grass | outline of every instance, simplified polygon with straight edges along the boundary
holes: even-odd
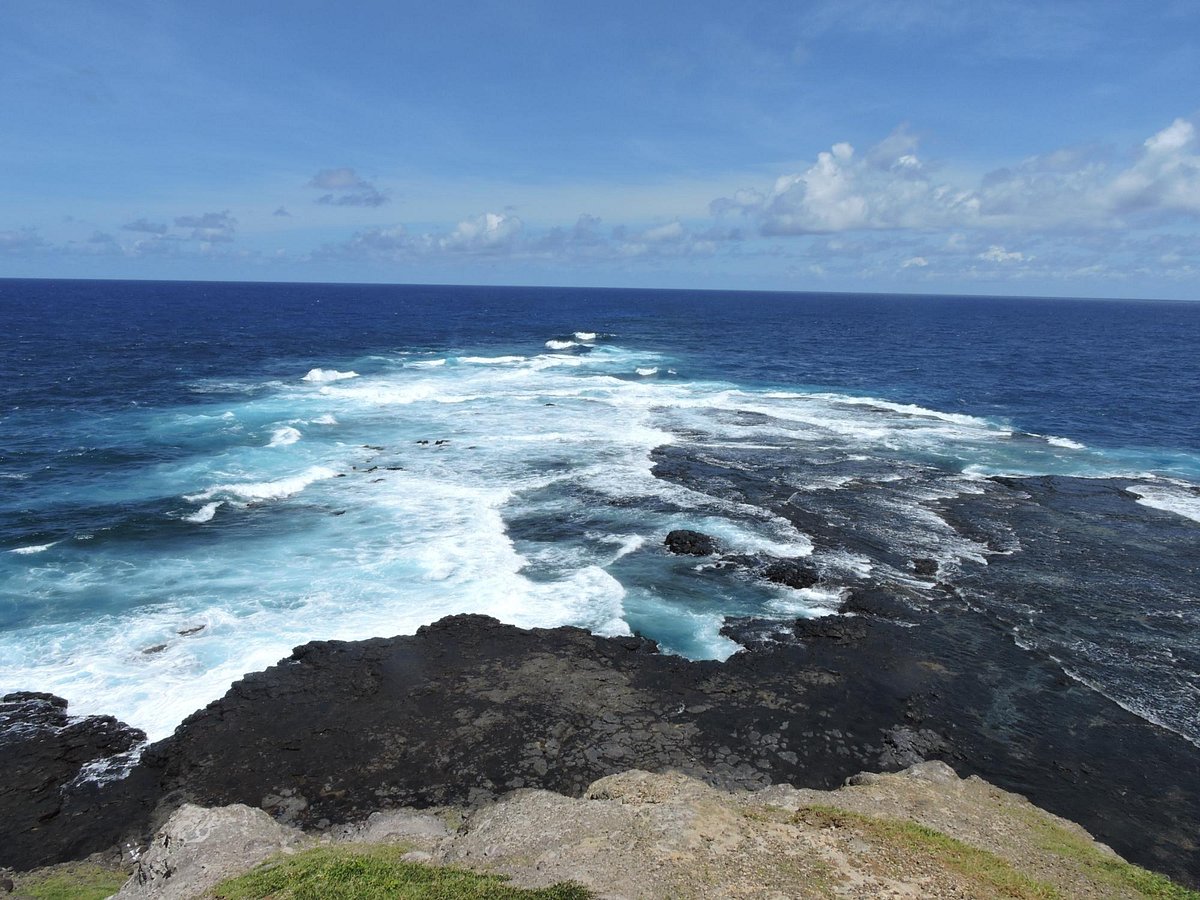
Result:
[[[41,900],[102,900],[117,892],[129,878],[128,873],[99,866],[79,863],[61,866],[24,878],[18,877],[16,886],[18,894]]]
[[[795,822],[823,828],[845,828],[872,842],[896,847],[907,853],[924,857],[970,882],[976,890],[976,896],[992,895],[1020,900],[1055,900],[1061,896],[1054,886],[1033,879],[1016,870],[1011,864],[993,853],[971,846],[928,827],[910,821],[869,817],[824,805],[810,805],[799,808],[794,817]]]
[[[587,900],[594,896],[581,886],[569,882],[535,890],[510,887],[503,877],[402,861],[405,848],[390,846],[350,848],[321,847],[289,856],[277,857],[246,874],[227,880],[214,889],[213,897],[225,900],[365,900],[369,898],[394,898],[398,900]]]
[[[1200,893],[1177,884],[1168,878],[1102,852],[1089,840],[1067,830],[1033,810],[1021,810],[1021,816],[1028,824],[1035,842],[1041,849],[1074,862],[1092,880],[1115,888],[1133,892],[1149,900],[1200,900]]]

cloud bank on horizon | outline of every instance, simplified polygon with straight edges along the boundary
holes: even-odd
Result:
[[[0,115],[7,124],[0,159],[0,276],[475,282],[1170,297],[1200,299],[1200,115],[1194,76],[1200,69],[1200,12],[1189,2],[1163,2],[1150,14],[1127,2],[993,0],[967,5],[941,0],[813,0],[805,3],[699,4],[689,16],[624,1],[585,11],[548,3],[357,4],[350,11],[321,0],[303,0],[286,19],[224,0],[197,7],[176,1],[14,0],[0,16]]]

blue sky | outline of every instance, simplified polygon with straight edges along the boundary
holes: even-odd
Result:
[[[786,3],[524,2],[176,2],[172,0],[6,0],[0,7],[0,276],[435,282],[1170,297],[1200,299],[1200,12],[1193,0],[1160,3],[992,0],[817,0]]]

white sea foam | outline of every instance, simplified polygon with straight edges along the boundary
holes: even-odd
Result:
[[[554,350],[566,350],[580,345],[576,341],[568,340],[560,340],[553,339],[545,341],[545,347]]]
[[[207,523],[213,519],[218,508],[222,505],[223,501],[212,501],[205,504],[198,510],[192,514],[183,517],[185,521],[198,524]]]
[[[1086,445],[1064,437],[1046,436],[1046,442],[1050,445],[1073,450],[1086,450]]]
[[[301,379],[304,381],[318,383],[332,382],[360,377],[357,372],[349,371],[344,372],[331,369],[313,368]]]
[[[643,377],[657,374],[659,370],[657,367],[639,367],[635,369],[636,374]]]
[[[14,548],[8,552],[20,555],[29,555],[41,553],[55,546],[60,541],[54,541],[43,544]]]
[[[254,541],[230,538],[211,554],[146,556],[134,571],[113,553],[89,553],[89,568],[66,572],[31,565],[21,590],[84,597],[119,582],[130,597],[168,598],[76,622],[27,628],[9,637],[0,654],[0,684],[32,684],[69,698],[74,713],[111,713],[162,738],[185,716],[221,694],[243,673],[272,664],[306,641],[405,634],[444,615],[478,611],[521,626],[579,625],[604,633],[626,633],[635,614],[656,602],[639,579],[661,561],[661,536],[672,527],[698,527],[732,550],[795,558],[813,553],[812,542],[788,522],[747,503],[735,502],[654,477],[652,450],[675,441],[718,459],[727,447],[755,455],[795,449],[798,470],[808,450],[860,457],[867,487],[880,483],[879,461],[908,455],[985,460],[991,470],[1016,458],[1076,465],[1075,454],[1057,453],[1041,441],[1005,442],[994,422],[837,395],[740,390],[728,384],[629,377],[637,369],[666,371],[671,358],[602,341],[586,354],[533,347],[527,356],[377,356],[365,377],[254,388],[227,413],[256,435],[292,422],[304,435],[291,449],[266,452],[261,440],[202,446],[175,469],[147,477],[140,490],[172,497],[199,485],[185,518],[202,525],[221,509],[305,493],[295,529],[284,514],[255,530]],[[658,606],[679,622],[677,650],[722,659],[738,647],[718,634],[724,609],[691,610],[664,597]],[[839,600],[836,590],[765,588],[748,579],[726,579],[779,616],[831,613]],[[942,549],[904,555],[959,559],[968,549],[950,543],[946,523],[910,515],[915,546]],[[869,560],[820,557],[823,573],[851,585],[869,571]],[[180,622],[206,622],[203,633],[181,639]],[[830,469],[834,481],[848,470]]]
[[[469,356],[460,358],[460,362],[481,365],[499,365],[519,363],[526,361],[526,357],[514,355],[492,356]]]
[[[1146,506],[1173,513],[1196,522],[1200,522],[1200,494],[1165,480],[1155,484],[1139,484],[1128,487],[1128,492],[1138,497],[1138,503]]]
[[[804,589],[779,588],[779,595],[767,603],[767,609],[778,615],[791,617],[796,616],[812,618],[835,614],[839,609],[843,601],[843,591],[835,588],[813,587]]]
[[[299,493],[314,482],[335,477],[337,473],[326,466],[313,466],[302,473],[273,481],[223,484],[213,486],[201,492],[189,495],[185,495],[184,499],[190,502],[208,501],[216,497],[223,497],[231,500],[249,502],[288,498]]]
[[[265,446],[272,447],[279,447],[288,446],[295,443],[301,439],[301,432],[296,428],[289,426],[284,426],[273,431],[270,442]]]
[[[582,342],[594,342],[598,336],[596,332],[577,331],[573,333],[576,340]]]

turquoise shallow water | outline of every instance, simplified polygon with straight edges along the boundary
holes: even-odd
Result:
[[[688,656],[724,657],[738,647],[717,633],[724,615],[821,615],[835,610],[845,590],[883,563],[814,544],[813,536],[763,508],[653,477],[653,452],[661,447],[761,449],[805,491],[854,493],[861,472],[890,485],[887,539],[951,567],[982,565],[990,551],[927,512],[931,497],[972,493],[993,473],[1124,477],[1143,508],[1189,523],[1200,521],[1199,304],[1135,302],[472,288],[1,281],[0,358],[0,689],[49,689],[70,699],[74,711],[113,713],[159,737],[246,671],[266,667],[306,640],[402,634],[450,612],[483,612],[520,625],[578,624],[606,634],[637,630]],[[662,536],[672,527],[699,527],[734,552],[813,557],[825,576],[820,587],[799,591],[744,579],[713,580],[661,552]],[[1180,615],[1196,613],[1181,595]]]

